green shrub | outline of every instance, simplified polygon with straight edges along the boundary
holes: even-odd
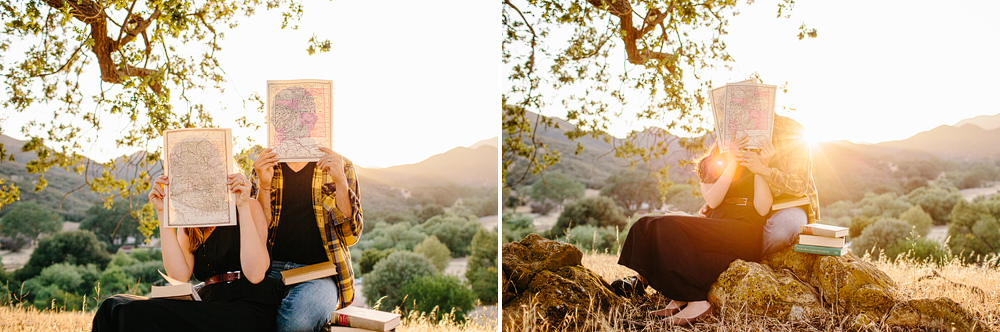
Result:
[[[99,242],[92,232],[84,230],[67,232],[60,232],[54,235],[45,235],[39,240],[38,245],[31,255],[28,262],[15,273],[18,280],[27,280],[37,275],[45,267],[58,263],[67,263],[71,265],[78,265],[95,264],[98,268],[103,269],[111,259],[109,254],[105,251],[103,243]]]
[[[133,249],[130,253],[131,257],[141,262],[157,261],[162,262],[162,253],[159,248],[147,247],[149,248],[139,248]]]
[[[432,203],[423,206],[417,216],[420,222],[424,222],[432,217],[444,214],[444,210],[443,207],[437,204]]]
[[[39,309],[51,308],[80,309],[84,304],[84,299],[88,298],[92,299],[96,291],[95,287],[101,273],[94,264],[83,266],[73,265],[66,263],[57,263],[42,269],[39,275],[24,282],[20,291],[24,296],[21,301],[29,303]],[[93,300],[88,300],[88,307],[97,303]],[[102,294],[108,294],[103,289]]]
[[[548,199],[552,200],[558,205],[567,199],[574,199],[582,197],[585,191],[584,185],[568,177],[560,172],[546,172],[535,182],[530,187],[529,195],[536,201],[544,201]]]
[[[926,236],[934,222],[930,214],[924,211],[922,207],[918,205],[916,205],[899,216],[899,219],[906,222],[914,227],[914,231],[920,236]]]
[[[865,228],[861,235],[852,241],[852,251],[858,255],[862,255],[867,252],[872,251],[884,250],[904,239],[911,234],[912,227],[908,224],[902,221],[895,219],[882,219],[877,221],[870,226]]]
[[[946,225],[949,221],[949,215],[956,204],[964,199],[955,189],[949,190],[934,186],[929,187],[923,187],[915,189],[905,196],[905,200],[914,205],[920,205],[925,211],[931,215],[935,225]]]
[[[22,202],[13,206],[13,208],[0,219],[0,231],[7,236],[15,236],[22,233],[30,239],[34,239],[40,234],[58,232],[62,227],[62,218],[52,211],[33,202]]]
[[[381,250],[393,249],[401,251],[407,251],[411,250],[418,244],[422,242],[426,239],[427,235],[409,222],[404,221],[396,224],[390,224],[382,222],[376,223],[370,234],[367,234],[367,240],[364,236],[360,244],[361,248],[366,249],[373,248]]]
[[[950,245],[952,252],[959,253],[966,257],[982,256],[1000,253],[1000,213],[1000,196],[995,195],[991,199],[973,203],[969,203],[963,200],[956,204],[950,215],[951,222],[948,226],[948,233],[951,238]]]
[[[558,218],[556,223],[549,232],[549,238],[554,238],[564,235],[567,228],[587,225],[601,228],[610,226],[613,227],[622,228],[627,225],[627,220],[625,216],[624,211],[612,198],[603,197],[590,197],[581,199],[566,205],[564,210]]]
[[[618,241],[618,233],[616,229],[611,227],[606,227],[600,228],[588,225],[571,228],[567,233],[565,241],[578,247],[581,251],[588,252],[592,250],[603,253],[617,253],[619,244]]]
[[[451,252],[452,257],[461,257],[469,255],[469,246],[475,233],[483,226],[473,215],[463,217],[449,213],[446,214],[433,217],[429,219],[423,224],[416,227],[416,229],[430,236],[436,236],[440,241],[446,245]]]
[[[464,322],[466,313],[474,308],[475,294],[456,277],[448,275],[428,275],[414,278],[403,284],[402,293],[407,295],[406,300],[403,306],[406,311],[416,311],[435,314],[429,316],[432,320],[437,321],[446,313],[454,313],[453,319],[457,322]]]
[[[87,210],[88,217],[83,220],[80,224],[79,229],[92,231],[101,242],[105,243],[106,249],[113,253],[123,244],[128,237],[140,238],[144,235],[139,231],[139,220],[133,216],[128,202],[122,201],[115,201],[110,209],[106,208],[103,203],[96,204]]]
[[[148,288],[148,286],[158,281],[162,278],[157,271],[165,271],[162,261],[146,261],[144,262],[140,262],[127,266],[122,266],[121,268],[129,278],[143,284],[143,288]]]
[[[378,262],[386,257],[393,252],[393,249],[388,249],[384,251],[376,249],[365,249],[361,254],[359,261],[360,273],[365,274],[370,273]]]
[[[849,235],[851,239],[855,239],[862,235],[864,229],[871,225],[875,222],[875,218],[864,216],[858,216],[851,219],[849,230]]]
[[[498,235],[494,232],[489,232],[484,229],[480,229],[476,234],[472,242],[470,255],[467,264],[467,270],[465,275],[478,299],[483,303],[497,303],[497,289],[498,278],[497,261],[498,254],[497,239]]]
[[[119,265],[109,264],[108,266],[101,275],[99,282],[102,293],[108,293],[113,294],[126,293],[135,282],[135,280],[129,277],[126,273]]]
[[[363,286],[363,293],[366,299],[366,304],[370,307],[374,307],[378,302],[382,311],[390,311],[401,305],[405,295],[400,286],[412,279],[424,276],[434,275],[435,271],[431,262],[422,255],[407,251],[397,251],[375,264],[373,271],[365,276]]]
[[[422,243],[414,247],[413,252],[423,255],[430,260],[437,270],[439,272],[443,272],[447,266],[451,257],[451,253],[447,246],[446,246],[438,240],[436,236],[432,235],[425,239]]]
[[[536,231],[533,223],[533,219],[528,215],[520,213],[506,212],[503,216],[501,221],[502,225],[502,233],[504,243],[514,242],[522,240],[526,236]]]
[[[924,263],[943,264],[948,258],[948,252],[943,248],[941,244],[935,241],[924,238],[920,238],[915,241],[911,239],[904,239],[889,247],[886,251],[886,255],[891,258],[896,258],[904,254],[918,263]]]

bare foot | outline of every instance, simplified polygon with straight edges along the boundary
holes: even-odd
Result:
[[[670,316],[676,313],[681,310],[681,308],[688,304],[687,302],[681,301],[671,300],[665,308],[649,312],[650,315],[654,315],[664,317]]]
[[[682,310],[676,314],[665,319],[668,324],[682,326],[687,325],[701,317],[711,315],[712,311],[712,305],[707,301],[697,301],[695,302],[691,302]]]

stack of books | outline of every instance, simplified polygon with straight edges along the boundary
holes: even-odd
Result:
[[[329,331],[334,332],[355,332],[376,331],[380,332],[395,331],[395,329],[400,323],[400,315],[398,314],[351,306],[334,311],[331,315]]]
[[[835,256],[842,256],[848,252],[848,248],[846,248],[846,237],[849,232],[849,228],[815,223],[801,226],[798,244],[794,245],[794,251],[815,254]]]

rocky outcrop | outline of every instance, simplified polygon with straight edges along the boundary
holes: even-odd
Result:
[[[606,310],[611,307],[620,305],[621,299],[611,291],[607,282],[599,276],[581,265],[582,252],[574,246],[556,241],[548,240],[531,233],[523,241],[504,244],[502,248],[503,282],[503,331],[515,331],[522,330],[521,326],[531,326],[537,328],[565,329],[585,320],[593,310]]]
[[[851,254],[841,257],[816,255],[794,252],[791,247],[762,259],[761,263],[746,262],[741,260],[734,261],[713,286],[709,294],[709,300],[718,308],[794,321],[807,321],[820,315],[848,315],[855,328],[883,324],[892,326],[915,327],[969,331],[988,331],[985,325],[954,301],[946,298],[930,299],[905,299],[899,293],[896,285],[887,275],[870,264]]]

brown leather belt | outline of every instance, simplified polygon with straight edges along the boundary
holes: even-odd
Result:
[[[734,204],[739,206],[743,206],[747,205],[748,201],[748,198],[742,197],[736,197],[732,198],[728,198],[723,200],[723,203],[728,204]]]
[[[215,283],[224,282],[228,283],[240,279],[242,276],[241,271],[231,271],[233,272],[228,272],[213,276],[209,278],[204,281],[204,287]]]

